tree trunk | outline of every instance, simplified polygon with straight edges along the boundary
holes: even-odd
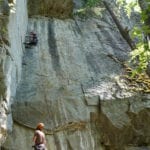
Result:
[[[149,29],[150,30],[150,4],[145,0],[138,0],[138,2],[142,12],[143,13],[147,16],[145,20],[144,21],[144,25],[148,27]],[[150,41],[150,31],[147,33],[148,32],[144,32],[145,36],[145,40],[147,47],[145,48],[150,49],[150,43],[149,45]],[[150,61],[147,66],[146,71],[147,74],[150,78]]]
[[[104,4],[106,8],[110,14],[115,23],[119,30],[123,38],[124,38],[131,48],[133,51],[136,47],[135,44],[132,40],[129,34],[129,33],[126,28],[123,27],[113,12],[109,6],[107,2],[103,1]]]
[[[144,23],[148,28],[149,26],[149,30],[150,28],[150,3],[145,0],[138,0],[139,5],[143,13],[147,16],[145,20],[144,19]],[[144,33],[147,34],[147,35],[150,41],[150,30],[149,32],[149,33]]]

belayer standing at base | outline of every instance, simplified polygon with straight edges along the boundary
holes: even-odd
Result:
[[[36,128],[33,139],[34,144],[33,148],[34,146],[34,150],[46,150],[46,141],[44,132],[42,131],[44,127],[44,124],[43,123],[39,123]]]

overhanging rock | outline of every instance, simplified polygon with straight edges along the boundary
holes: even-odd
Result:
[[[33,1],[28,1],[28,10],[29,16],[33,16],[37,15],[49,17],[64,18],[69,18],[71,16],[73,9],[73,1],[71,0],[64,0],[66,1],[62,0],[57,1],[49,0],[44,1],[42,0],[31,0]]]

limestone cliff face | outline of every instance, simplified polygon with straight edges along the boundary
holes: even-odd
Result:
[[[27,25],[27,14],[26,1],[24,0],[15,2],[11,1],[3,0],[1,1],[0,2],[0,26],[1,24],[0,33],[0,144],[1,146],[6,137],[8,131],[11,132],[13,123],[12,120],[11,105],[15,96],[16,92],[16,88],[21,78],[22,66],[22,59],[24,47],[23,46],[24,36],[26,31]]]
[[[29,14],[33,13],[34,17],[29,18],[27,32],[33,31],[37,33],[38,39],[38,45],[24,49],[23,42],[27,19],[18,22],[18,29],[14,28],[17,22],[13,20],[17,18],[21,20],[20,12],[26,17],[26,1],[21,0],[16,3],[17,14],[10,15],[8,29],[15,29],[13,30],[8,30],[9,36],[11,56],[15,59],[17,63],[11,63],[10,67],[14,67],[13,71],[19,70],[18,75],[14,77],[14,72],[9,71],[8,76],[11,80],[8,85],[4,82],[7,78],[3,70],[2,77],[3,85],[11,92],[11,96],[7,98],[12,105],[12,111],[10,111],[13,117],[13,130],[9,133],[5,142],[2,146],[3,149],[14,150],[22,149],[25,150],[31,149],[32,143],[32,138],[36,124],[39,122],[44,122],[48,150],[131,150],[148,148],[150,141],[149,120],[150,110],[149,95],[134,94],[127,91],[123,82],[117,77],[122,74],[124,70],[121,63],[127,59],[130,48],[119,32],[112,18],[103,5],[98,9],[102,11],[100,16],[81,16],[77,15],[72,18],[68,18],[69,14],[73,11],[72,5],[70,1],[62,1],[58,2],[47,1],[43,2],[39,1],[35,4],[36,8],[31,12],[31,5],[29,0]],[[60,7],[62,3],[65,3],[64,7],[69,8],[68,14],[66,15],[66,19],[60,20],[60,12],[57,20],[55,14],[58,10],[55,10],[56,6]],[[49,16],[39,12],[45,10],[38,4],[43,4],[42,7],[47,4],[51,4],[49,9],[45,9],[49,13],[50,8],[54,8],[50,14],[54,14],[54,18],[44,17]],[[128,20],[121,11],[121,23],[131,28],[134,24]],[[76,9],[83,4],[76,0],[74,3]],[[112,11],[116,9],[115,1],[111,1],[111,5]],[[14,102],[11,101],[12,95],[13,95]],[[21,74],[22,74],[20,82],[18,82]],[[11,128],[12,124],[8,122]],[[16,86],[18,90],[15,92]],[[24,12],[20,11],[22,8]]]

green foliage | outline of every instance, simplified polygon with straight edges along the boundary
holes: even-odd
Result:
[[[148,12],[150,12],[150,10],[146,9],[148,10],[145,10],[141,12],[140,11],[141,19],[141,25],[143,26],[139,27],[138,25],[133,28],[131,35],[133,39],[138,39],[138,43],[136,45],[136,49],[131,52],[131,58],[130,62],[132,63],[133,67],[132,76],[134,76],[138,73],[142,73],[145,72],[146,69],[148,64],[150,61],[150,46],[148,42],[145,38],[149,33],[150,35],[150,24],[149,26],[145,24],[145,21],[148,19],[149,15],[148,17]]]
[[[81,8],[75,11],[77,12],[74,12],[74,15],[77,15],[81,17],[82,18],[86,18],[92,16],[93,18],[93,15],[100,16],[102,16],[102,13],[104,9],[100,7],[99,6],[99,5],[101,1],[102,0],[86,0],[86,4]]]
[[[127,0],[129,1],[125,0],[117,0],[117,4],[122,7],[125,11],[128,17],[130,17],[131,13],[133,10],[139,12],[140,12],[140,9],[136,0]]]
[[[136,75],[135,74],[144,72],[147,67],[148,63],[150,59],[150,51],[149,49],[145,49],[145,45],[143,43],[139,43],[137,46],[137,48],[133,51],[131,53],[131,61],[134,66],[135,66],[133,71],[132,72],[132,76]]]
[[[144,72],[146,70],[148,63],[150,60],[150,49],[148,45],[148,43],[143,41],[144,37],[144,35],[150,31],[149,28],[150,27],[144,26],[140,28],[138,27],[134,27],[133,32],[132,30],[132,34],[131,34],[133,39],[138,39],[138,43],[136,45],[136,49],[131,52],[130,55],[131,53],[131,58],[130,62],[132,62],[132,63],[134,67],[133,66],[132,76],[136,75],[135,74]]]
[[[78,9],[75,13],[74,11],[74,15],[80,16],[81,18],[85,18],[86,17],[87,9],[85,8],[80,8],[82,9]]]
[[[87,0],[86,7],[92,7],[97,5],[99,1],[100,3],[100,0]]]
[[[131,76],[135,76],[137,73],[141,73],[145,71],[147,67],[148,63],[150,60],[150,49],[148,45],[149,44],[144,41],[145,34],[146,35],[150,33],[150,27],[144,24],[145,20],[148,19],[148,11],[150,11],[150,8],[149,10],[147,9],[143,11],[141,11],[137,1],[135,0],[117,0],[118,5],[122,7],[124,7],[123,8],[128,16],[130,17],[131,12],[138,12],[141,16],[141,26],[137,25],[132,29],[131,34],[132,39],[134,39],[138,41],[136,44],[136,49],[134,50],[130,53],[131,55],[130,64],[131,62],[133,69],[132,67],[132,72]]]

